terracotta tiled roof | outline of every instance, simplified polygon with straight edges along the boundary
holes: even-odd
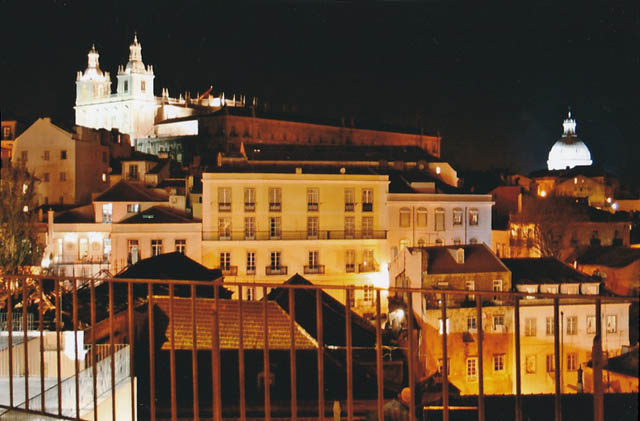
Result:
[[[165,331],[165,340],[162,346],[162,350],[170,350],[171,331],[175,325],[174,338],[174,350],[191,350],[193,342],[191,312],[192,314],[191,299],[175,297],[173,301],[173,319],[170,319],[170,301],[168,296],[154,296],[153,301],[156,307],[162,311],[168,319]],[[255,301],[243,301],[243,342],[245,350],[259,350],[264,349],[264,303]],[[239,349],[239,300],[219,300],[220,310],[220,349],[225,350]],[[270,350],[290,350],[290,318],[276,302],[267,301],[267,313]],[[213,316],[216,306],[215,299],[197,298],[196,303],[196,341],[198,349],[211,349]],[[301,350],[311,350],[317,348],[317,343],[299,324],[295,323],[294,328],[295,348]]]
[[[485,244],[477,244],[473,245],[445,246],[421,247],[423,248],[413,247],[409,249],[413,253],[420,251],[426,253],[427,260],[426,270],[428,274],[478,273],[499,272],[507,272],[509,271],[505,266]],[[454,256],[458,249],[464,249],[464,263],[457,263]]]
[[[555,258],[549,257],[544,258],[505,258],[501,260],[509,269],[512,273],[512,285],[521,284],[567,283],[597,282],[596,280],[588,276]]]

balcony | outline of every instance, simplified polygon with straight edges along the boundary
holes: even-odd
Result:
[[[281,203],[279,202],[270,202],[269,205],[269,211],[272,212],[281,212]]]
[[[308,203],[307,210],[310,211],[317,211],[319,210],[319,206],[318,203]]]
[[[221,212],[230,212],[231,210],[231,203],[218,203],[218,211]]]
[[[244,207],[245,212],[254,212],[255,210],[255,203],[253,202],[245,202]]]
[[[316,265],[312,266],[308,265],[304,265],[304,274],[324,274],[325,272],[325,265]]]
[[[237,276],[238,271],[238,267],[236,266],[232,266],[228,265],[228,266],[221,267],[221,269],[223,276]]]
[[[355,272],[356,268],[356,265],[354,264],[346,264],[345,267],[345,272],[350,273],[351,273]]]
[[[345,203],[345,212],[353,212],[355,209],[355,203]]]
[[[268,275],[287,275],[288,270],[287,272],[288,267],[286,266],[266,266],[265,269],[265,274]]]
[[[360,240],[364,239],[383,240],[387,238],[387,230],[344,231],[340,230],[320,230],[313,232],[305,231],[281,231],[277,234],[270,231],[256,231],[248,233],[244,231],[233,231],[229,232],[207,231],[203,231],[203,240],[208,241],[257,241],[280,240]]]
[[[365,212],[372,212],[373,210],[373,203],[362,203],[362,211]]]

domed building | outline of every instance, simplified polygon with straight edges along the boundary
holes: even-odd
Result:
[[[588,148],[576,135],[576,121],[571,118],[571,112],[568,112],[568,118],[563,121],[564,135],[556,142],[550,150],[547,163],[549,170],[563,170],[572,168],[578,166],[590,166],[592,163],[590,152]]]

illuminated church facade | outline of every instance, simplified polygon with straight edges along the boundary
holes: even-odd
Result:
[[[99,64],[99,54],[94,45],[88,53],[88,64],[86,70],[77,72],[76,85],[75,120],[76,125],[99,129],[117,129],[135,139],[155,137],[155,124],[164,120],[191,116],[198,113],[215,111],[224,105],[233,107],[244,103],[234,99],[225,101],[224,94],[217,97],[211,95],[211,89],[196,99],[192,99],[188,97],[170,98],[168,90],[163,88],[161,97],[154,96],[154,73],[153,66],[144,64],[142,58],[142,47],[136,35],[130,47],[129,59],[127,63],[118,67],[116,87],[116,91],[112,93],[112,82],[110,73],[101,70]]]

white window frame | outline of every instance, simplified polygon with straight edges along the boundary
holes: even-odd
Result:
[[[468,357],[465,364],[466,380],[470,382],[474,382],[478,380],[478,361],[477,357]]]
[[[247,251],[246,258],[246,273],[249,274],[255,274],[256,272],[256,253],[253,251]]]
[[[175,251],[184,254],[186,254],[186,243],[187,243],[186,239],[175,239],[174,242]]]
[[[151,239],[151,255],[153,256],[157,256],[163,253],[163,240],[161,239]]]
[[[493,357],[493,371],[497,373],[501,373],[505,372],[505,354],[494,354]]]

